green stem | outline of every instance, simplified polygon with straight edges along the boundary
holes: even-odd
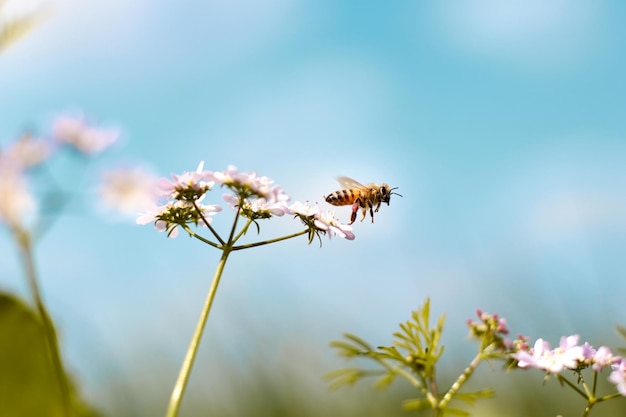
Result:
[[[234,246],[232,249],[233,251],[256,247],[281,241],[297,237],[308,233],[308,229],[298,232],[285,236],[264,241],[241,245],[239,246]]]
[[[197,234],[192,230],[190,229],[188,225],[185,224],[180,226],[191,236],[213,247],[221,250],[223,247],[207,239],[202,236]]]
[[[244,227],[243,226],[239,232],[238,232],[236,236],[234,236],[232,240],[233,244],[239,240],[247,231],[249,227],[252,223],[253,221],[250,219],[248,219]]]
[[[42,323],[47,345],[50,355],[52,361],[53,369],[60,391],[63,413],[68,417],[73,415],[73,411],[71,407],[70,392],[69,385],[64,370],[59,349],[57,335],[51,318],[44,304],[39,287],[34,262],[33,251],[31,241],[27,231],[20,229],[14,229],[13,232],[16,239],[24,266],[29,287]]]
[[[476,369],[485,356],[489,354],[490,346],[486,348],[475,356],[475,357],[461,375],[457,379],[446,393],[440,402],[438,408],[443,410],[462,386],[466,382]]]
[[[241,207],[245,199],[241,198],[240,198],[239,202],[232,227],[229,236],[228,241],[231,245],[232,244],[236,241],[232,238],[234,238],[240,213],[241,211]]]
[[[210,223],[205,217],[202,212],[197,205],[196,201],[194,199],[193,204],[193,205],[200,217],[203,221],[206,226],[220,243],[222,245],[226,244],[225,243],[221,237],[213,227],[212,227]],[[213,244],[213,246],[217,247],[217,245]]]
[[[172,393],[169,405],[166,413],[166,417],[174,417],[178,415],[183,395],[186,389],[193,365],[195,360],[202,336],[212,305],[225,264],[231,250],[228,246],[223,249],[222,255],[219,262],[210,288],[193,335]]]
[[[585,384],[584,386],[586,391],[584,391],[580,389],[565,377],[560,374],[556,374],[557,379],[562,382],[563,382],[569,386],[576,392],[586,399],[589,400],[592,396]]]

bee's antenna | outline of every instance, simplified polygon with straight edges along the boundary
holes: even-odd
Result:
[[[394,190],[400,188],[398,187],[393,187],[395,188],[391,188],[390,191],[390,195],[397,195],[401,197],[404,197],[401,194],[392,192]]]

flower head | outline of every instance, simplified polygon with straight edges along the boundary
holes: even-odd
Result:
[[[207,205],[196,202],[195,206],[191,203],[179,200],[177,201],[170,201],[164,205],[153,208],[146,213],[137,218],[136,223],[142,225],[154,222],[156,229],[161,232],[166,231],[169,237],[175,238],[178,234],[178,226],[184,226],[189,223],[193,223],[196,225],[205,225],[205,221],[211,224],[211,216],[222,210],[220,206],[212,205]]]
[[[213,173],[213,177],[217,183],[218,183],[229,188],[237,194],[240,198],[245,199],[252,197],[267,198],[273,191],[271,185],[275,182],[269,178],[264,176],[260,177],[255,172],[251,173],[243,173],[238,171],[236,167],[230,165],[227,170]]]
[[[127,167],[109,171],[103,174],[101,183],[98,191],[101,200],[103,204],[114,211],[123,215],[133,215],[139,212],[149,210],[154,207],[154,201],[156,197],[156,178],[144,170],[137,167]]]
[[[324,232],[328,232],[329,239],[334,234],[342,238],[349,240],[353,240],[355,236],[350,225],[344,224],[341,223],[338,218],[334,216],[334,212],[330,211],[326,211],[321,213],[315,218],[314,223],[318,230]]]
[[[510,332],[506,326],[506,319],[498,317],[498,314],[490,314],[477,309],[478,322],[469,319],[467,323],[470,330],[470,336],[481,341],[481,351],[491,345],[501,350],[505,350],[512,344],[508,340],[504,339],[504,335],[506,335]]]
[[[309,229],[309,243],[311,243],[314,237],[323,234],[328,234],[330,239],[333,234],[348,240],[354,240],[355,236],[350,225],[342,224],[332,211],[323,212],[316,203],[313,207],[306,202],[304,203],[297,201],[285,209],[287,213],[299,218]]]
[[[207,191],[209,191],[215,183],[213,180],[213,173],[203,170],[204,162],[201,160],[195,172],[185,172],[179,175],[175,174],[172,175],[173,181],[162,177],[157,183],[159,194],[171,199],[191,202],[201,199]]]
[[[623,360],[621,357],[614,355],[608,347],[602,346],[596,350],[593,346],[586,342],[582,345],[578,345],[579,339],[579,335],[570,335],[572,336],[562,337],[558,347],[551,349],[549,343],[539,338],[535,343],[532,349],[518,351],[510,356],[518,361],[517,366],[524,368],[535,368],[547,371],[548,373],[555,374],[560,372],[565,369],[576,370],[580,370],[590,366],[595,371],[600,371],[605,367],[612,366],[619,363]]]
[[[510,355],[518,361],[518,366],[522,368],[527,368],[529,367],[544,370],[552,374],[560,373],[564,369],[578,369],[580,362],[584,361],[583,348],[577,345],[579,337],[578,334],[566,337],[562,337],[559,346],[551,351],[550,344],[542,339],[538,339],[530,351],[521,351]]]
[[[60,116],[52,123],[52,132],[53,136],[58,142],[70,145],[74,147],[81,152],[87,154],[95,154],[100,152],[109,147],[117,141],[120,135],[119,131],[115,129],[104,129],[91,126],[81,117]]]
[[[30,214],[35,210],[36,206],[34,198],[28,188],[27,180],[22,170],[21,164],[9,155],[0,155],[0,223],[4,223],[12,227],[17,227],[21,226]]]
[[[620,357],[619,360],[614,362],[612,366],[612,371],[609,377],[609,381],[615,385],[616,385],[617,390],[622,396],[626,396],[626,360]]]
[[[12,159],[24,169],[28,169],[41,163],[47,159],[52,153],[52,147],[50,142],[46,140],[34,138],[31,133],[26,132],[18,140],[12,143],[9,147],[4,150],[4,153],[7,157]]]

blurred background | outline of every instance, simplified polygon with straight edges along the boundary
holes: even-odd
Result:
[[[183,415],[323,415],[401,415],[400,400],[415,395],[401,383],[385,394],[364,386],[328,393],[322,374],[347,364],[334,356],[328,344],[348,330],[377,345],[391,345],[391,334],[430,296],[434,315],[447,314],[442,384],[450,383],[475,354],[464,323],[479,308],[506,317],[512,333],[558,342],[560,336],[577,333],[594,345],[624,346],[614,327],[626,323],[624,296],[626,288],[626,83],[625,4],[617,1],[478,0],[425,2],[243,1],[19,1],[7,2],[6,15],[45,9],[46,19],[0,55],[0,144],[8,144],[27,130],[43,133],[58,114],[81,112],[103,124],[123,129],[123,141],[84,171],[65,171],[65,184],[83,192],[38,244],[36,253],[43,293],[60,333],[63,356],[84,398],[107,416],[162,416],[210,283],[220,253],[184,236],[169,240],[152,228],[104,215],[90,187],[107,167],[139,164],[162,176],[195,169],[201,159],[209,170],[224,170],[229,164],[273,178],[295,200],[323,203],[322,196],[339,188],[334,177],[344,174],[364,183],[387,182],[402,194],[378,212],[375,221],[354,224],[355,241],[336,239],[308,246],[305,237],[233,254],[226,268],[183,408]],[[498,396],[471,409],[482,415],[549,415],[580,411],[584,404],[554,382],[543,387],[541,372],[527,372],[499,382],[503,372],[484,366],[471,387],[499,386]],[[14,246],[4,234],[0,240],[0,289],[30,299]],[[280,217],[262,224],[264,237],[300,231],[299,222]],[[597,406],[597,415],[616,415],[623,400]],[[225,231],[233,218],[227,209],[214,220]],[[346,206],[335,211],[347,223],[351,209]],[[209,201],[224,205],[218,190]]]

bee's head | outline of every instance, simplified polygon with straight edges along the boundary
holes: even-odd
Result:
[[[391,188],[388,184],[383,184],[380,188],[381,202],[387,203],[389,205],[391,195],[394,194],[399,196],[401,197],[403,196],[399,194],[392,191],[398,188],[398,187]]]

